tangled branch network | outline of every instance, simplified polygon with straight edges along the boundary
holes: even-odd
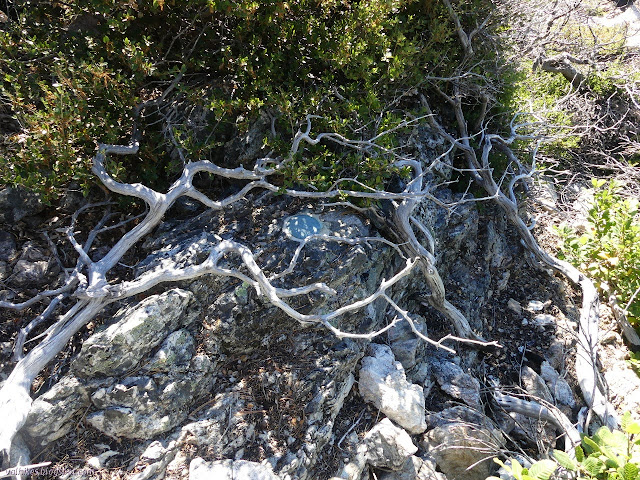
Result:
[[[161,283],[191,279],[204,275],[216,275],[238,278],[254,288],[259,295],[294,319],[304,323],[321,324],[338,337],[370,339],[386,331],[400,321],[408,322],[416,335],[440,348],[455,352],[443,342],[450,340],[469,343],[473,346],[485,348],[495,345],[473,332],[463,314],[446,300],[444,286],[436,267],[431,233],[412,213],[421,200],[431,197],[425,183],[422,163],[416,160],[398,157],[394,166],[411,168],[412,178],[403,192],[397,193],[379,190],[352,191],[339,188],[343,180],[338,180],[329,191],[320,192],[286,189],[284,194],[323,201],[340,197],[385,200],[393,204],[393,214],[384,220],[393,237],[392,241],[378,237],[357,239],[317,235],[302,241],[286,271],[269,278],[261,268],[250,248],[235,241],[218,238],[218,244],[212,245],[205,260],[197,264],[182,267],[170,262],[129,280],[114,280],[109,278],[114,268],[134,245],[151,233],[171,206],[181,197],[189,197],[212,209],[225,209],[244,198],[254,189],[280,193],[282,189],[268,180],[282,170],[304,144],[314,145],[324,140],[366,153],[381,148],[376,142],[380,135],[368,140],[351,140],[334,133],[319,133],[314,139],[311,134],[313,116],[307,116],[305,129],[298,131],[293,140],[289,154],[285,159],[264,158],[257,161],[251,171],[241,166],[233,169],[220,167],[209,161],[197,161],[185,164],[182,175],[164,194],[140,184],[123,183],[114,179],[104,166],[109,155],[135,155],[140,146],[134,136],[130,145],[100,145],[94,158],[92,171],[110,192],[136,198],[145,202],[147,211],[139,222],[124,234],[101,260],[93,261],[89,253],[93,242],[99,234],[113,227],[106,226],[110,216],[106,214],[92,230],[83,245],[74,237],[74,226],[82,209],[74,214],[66,236],[78,255],[75,267],[66,271],[66,280],[61,287],[45,291],[22,303],[0,302],[0,307],[21,310],[48,301],[42,312],[20,331],[15,346],[16,365],[0,390],[0,407],[6,416],[0,427],[0,450],[7,456],[14,437],[25,423],[31,404],[30,387],[36,377],[64,348],[72,336],[109,304],[147,291]],[[393,247],[404,259],[404,264],[391,278],[382,280],[374,291],[365,297],[323,314],[303,314],[287,302],[287,298],[314,292],[329,295],[336,293],[324,283],[283,288],[274,287],[273,281],[294,271],[301,251],[309,242],[318,240],[348,243],[369,243],[380,240]],[[417,268],[422,272],[431,290],[427,300],[450,320],[457,334],[434,341],[419,331],[410,314],[391,298],[390,289]],[[363,308],[379,299],[384,300],[396,314],[385,327],[371,333],[355,333],[343,331],[334,326],[334,321],[343,315]],[[247,182],[239,192],[214,201],[193,185],[194,176],[202,172],[228,179]],[[40,341],[24,355],[24,345],[30,333],[45,322],[51,323],[45,332],[29,341]],[[232,267],[224,260],[230,256],[238,258],[238,266]],[[428,247],[418,240],[419,235]]]

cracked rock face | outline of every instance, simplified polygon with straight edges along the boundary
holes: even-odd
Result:
[[[148,353],[162,342],[168,334],[180,326],[188,326],[193,322],[198,314],[198,308],[192,293],[182,289],[174,289],[160,295],[150,297],[131,308],[124,309],[116,315],[115,321],[105,329],[93,335],[85,341],[79,354],[72,363],[72,370],[77,376],[87,378],[98,376],[114,376],[123,374],[135,367]]]
[[[147,439],[168,431],[180,424],[188,415],[187,409],[194,399],[202,397],[213,386],[212,364],[208,357],[203,355],[193,357],[186,373],[182,373],[183,369],[176,369],[168,374],[157,374],[153,376],[128,377],[112,386],[96,390],[91,397],[92,404],[100,410],[87,416],[87,420],[90,425],[110,436],[117,438],[121,437]]]
[[[174,289],[162,294],[151,296],[136,305],[121,310],[110,325],[86,340],[81,351],[72,363],[71,374],[66,376],[33,402],[25,430],[33,442],[45,445],[65,435],[77,424],[80,413],[88,410],[87,423],[113,438],[149,438],[174,428],[184,420],[193,401],[208,392],[214,383],[214,364],[207,355],[195,355],[195,341],[192,333],[186,328],[192,324],[198,313],[198,308],[191,292]],[[134,369],[141,375],[118,378],[114,376]],[[156,348],[155,354],[148,360],[144,359]]]

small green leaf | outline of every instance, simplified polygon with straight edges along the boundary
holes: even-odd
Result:
[[[606,470],[606,467],[603,461],[598,458],[591,456],[592,457],[587,457],[583,463],[583,466],[588,473],[594,476],[598,475]]]
[[[576,460],[581,463],[584,461],[585,456],[583,448],[579,445],[577,447],[576,445],[575,452]]]
[[[548,480],[553,473],[557,469],[557,464],[552,460],[548,459],[544,459],[537,462],[532,465],[529,469],[529,474],[533,477],[538,480]]]
[[[622,476],[623,480],[637,480],[639,471],[638,466],[635,466],[637,465],[630,463],[626,463],[622,469]]]
[[[621,420],[621,427],[624,432],[628,434],[636,434],[640,433],[640,424],[632,420],[630,412],[625,412]]]
[[[515,459],[511,459],[511,471],[514,477],[519,478],[521,478],[524,470],[520,463]]]
[[[553,456],[562,467],[570,471],[577,471],[577,465],[575,461],[565,452],[560,450],[553,450]]]
[[[582,441],[585,446],[591,451],[589,452],[601,452],[599,445],[593,440],[587,436],[583,436]]]

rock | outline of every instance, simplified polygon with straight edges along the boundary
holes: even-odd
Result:
[[[343,347],[338,350],[336,347],[318,358],[315,363],[322,368],[323,372],[314,372],[299,383],[299,387],[302,391],[309,390],[315,393],[304,409],[304,414],[307,419],[308,426],[300,437],[305,441],[300,448],[290,447],[293,453],[285,456],[278,464],[278,475],[284,479],[290,478],[303,480],[316,478],[313,468],[324,448],[332,439],[335,420],[355,382],[355,378],[352,374],[362,353],[354,342],[339,343]]]
[[[511,298],[510,298],[507,303],[507,308],[512,311],[519,315],[522,313],[522,307],[519,302]]]
[[[193,357],[187,371],[179,375],[180,370],[172,371],[167,375],[128,377],[113,386],[96,390],[91,397],[92,404],[100,410],[87,415],[87,422],[95,428],[112,437],[148,439],[172,429],[180,424],[188,415],[188,407],[193,400],[200,397],[210,390],[214,381],[211,373],[213,366],[207,356],[202,355]]]
[[[0,301],[5,301],[9,302],[15,299],[16,293],[10,290],[0,290]]]
[[[99,455],[92,457],[87,460],[87,465],[92,468],[96,470],[100,469],[105,468],[107,460],[112,457],[120,454],[120,452],[109,450],[104,452]]]
[[[433,413],[426,416],[426,420],[429,427],[438,427],[458,423],[468,423],[472,425],[479,425],[485,428],[493,429],[495,426],[492,421],[480,411],[471,408],[467,406],[459,405],[457,406],[448,408],[436,413]]]
[[[634,371],[628,362],[622,361],[617,361],[603,369],[605,381],[612,398],[612,403],[621,411],[640,412],[640,397],[638,393],[640,390],[640,377]]]
[[[542,311],[549,302],[543,302],[536,300],[532,300],[528,302],[527,306],[527,310],[531,312],[537,312]]]
[[[541,329],[545,327],[553,325],[556,323],[556,319],[553,315],[547,314],[538,314],[533,317],[533,322],[537,327]]]
[[[521,380],[522,386],[529,395],[535,399],[539,399],[553,404],[554,400],[552,395],[544,380],[531,368],[525,365],[521,369]]]
[[[424,348],[425,342],[416,336],[407,322],[404,321],[397,324],[388,331],[388,339],[395,358],[402,364],[406,371],[416,365],[416,357]],[[417,316],[414,320],[417,327],[422,334],[427,335],[427,330],[424,321]]]
[[[0,260],[0,282],[4,282],[7,278],[9,275],[9,270],[8,266],[6,262]]]
[[[203,419],[184,425],[181,429],[182,433],[189,435],[193,438],[192,444],[202,447],[209,447],[223,457],[233,457],[236,450],[242,448],[246,442],[254,438],[255,432],[255,427],[246,423],[240,412],[245,408],[246,402],[238,392],[225,392],[214,396],[213,405],[200,414]]]
[[[571,388],[564,378],[560,377],[557,371],[545,360],[541,365],[541,377],[544,379],[556,402],[571,407],[569,408],[574,408],[576,404]]]
[[[405,463],[401,469],[397,471],[383,471],[377,472],[377,480],[447,480],[443,474],[436,471],[436,466],[434,462],[428,459],[423,459],[419,457],[412,455],[405,462]]]
[[[44,206],[40,200],[39,196],[23,187],[8,187],[0,191],[0,223],[13,224],[28,216],[36,215],[44,210]]]
[[[43,446],[67,434],[77,423],[77,414],[86,409],[90,405],[89,395],[86,385],[76,378],[68,375],[64,377],[49,390],[34,400],[27,418],[24,430],[35,443]]]
[[[480,331],[484,328],[482,324],[482,311],[489,287],[492,281],[492,276],[481,250],[485,245],[478,245],[480,234],[479,214],[477,209],[473,207],[471,202],[465,202],[465,194],[455,194],[445,188],[433,190],[433,195],[444,204],[456,204],[456,212],[452,215],[449,209],[437,206],[430,201],[422,201],[412,215],[422,222],[434,235],[434,251],[439,274],[445,282],[450,296],[452,289],[457,292],[455,304],[470,322],[471,327]],[[416,285],[410,285],[410,289],[423,293],[429,290],[422,277],[418,275]]]
[[[138,265],[138,274],[161,267],[172,259],[182,268],[201,262],[213,245],[219,243],[218,231],[224,231],[225,235],[265,253],[260,259],[260,265],[270,271],[282,271],[289,265],[290,257],[298,246],[298,241],[289,239],[283,231],[284,212],[291,213],[289,202],[278,200],[265,205],[242,204],[233,212],[206,211],[191,221],[175,227],[160,239],[146,243],[145,247],[154,249],[154,253]],[[280,333],[274,335],[274,325],[281,326],[284,331],[290,332],[299,328],[300,324],[261,298],[255,289],[232,278],[211,275],[196,279],[182,286],[192,291],[200,303],[205,306],[203,317],[212,319],[204,333],[205,348],[212,345],[226,354],[253,354],[276,340]],[[307,245],[303,251],[294,274],[279,283],[294,285],[305,285],[321,282],[336,290],[336,295],[310,295],[311,303],[316,311],[334,309],[344,304],[344,299],[361,298],[375,290],[381,278],[388,278],[389,269],[393,269],[392,252],[387,247],[371,249],[361,245],[316,241]],[[359,217],[346,209],[337,209],[333,211],[313,212],[331,235],[351,238],[372,236],[371,228]],[[384,314],[380,304],[338,318],[336,326],[345,330],[371,329],[382,323]],[[305,299],[294,297],[294,303]]]
[[[487,234],[485,255],[485,259],[488,263],[489,268],[493,271],[500,270],[506,268],[513,260],[507,244],[505,235],[501,232],[501,228],[496,225],[494,221],[490,220],[487,224]]]
[[[259,117],[252,125],[246,134],[242,135],[237,135],[225,145],[225,165],[232,165],[236,166],[257,159],[265,147],[264,140],[270,129],[271,123],[271,117],[266,111],[261,111]]]
[[[553,446],[556,436],[555,427],[542,421],[539,421],[535,418],[525,416],[521,414],[516,414],[513,417],[515,421],[514,435],[520,436],[523,440],[532,444],[537,444],[541,441],[544,445]],[[521,368],[521,381],[522,387],[533,400],[547,402],[554,405],[554,399],[544,380],[532,369],[526,365]]]
[[[276,420],[286,428],[279,434],[287,440],[293,434],[287,432],[287,422],[298,420],[302,428],[295,435],[294,442],[282,453],[271,455],[270,462],[281,478],[302,479],[315,479],[314,466],[326,445],[331,441],[335,419],[355,381],[352,374],[362,354],[355,342],[347,340],[334,344],[331,350],[324,352],[323,340],[317,337],[318,341],[311,352],[300,354],[294,348],[289,350],[291,362],[300,357],[308,364],[311,358],[317,367],[299,380],[294,377],[287,379],[286,372],[270,372],[266,363],[262,367],[265,371],[263,386],[275,395],[296,395],[306,391],[310,396],[298,418],[292,418],[296,412],[286,412]],[[272,453],[274,442],[281,441],[274,438],[274,433],[260,424],[260,417],[243,415],[242,411],[256,407],[247,405],[246,385],[237,384],[233,391],[216,394],[213,406],[198,414],[200,419],[182,427],[181,434],[189,435],[190,443],[201,448],[210,450],[223,457],[234,458],[250,445]],[[295,388],[295,392],[286,393],[289,385]],[[306,342],[293,343],[298,347]],[[270,348],[280,348],[276,343]]]
[[[73,213],[80,209],[86,201],[85,197],[82,192],[82,187],[78,183],[72,182],[65,188],[63,193],[59,199],[59,208],[66,212]]]
[[[201,457],[197,457],[191,461],[189,468],[189,480],[280,480],[267,466],[255,462],[251,462],[243,460],[222,460],[211,462],[205,462]]]
[[[72,369],[78,377],[107,376],[116,376],[124,373],[135,367],[152,349],[160,344],[170,332],[181,326],[187,326],[193,322],[200,311],[192,293],[181,289],[173,289],[160,295],[154,295],[131,307],[122,309],[116,316],[114,322],[105,329],[91,336],[83,343],[81,351],[72,363]]]
[[[144,301],[135,306],[123,307],[112,323],[91,337],[72,364],[72,371],[83,378],[113,375],[111,383],[90,392],[92,406],[86,421],[108,435],[120,438],[160,437],[154,447],[140,441],[138,472],[134,478],[183,477],[191,460],[187,451],[211,452],[218,458],[241,460],[260,450],[280,479],[312,480],[323,477],[328,443],[338,439],[333,425],[347,401],[349,413],[363,407],[357,395],[349,395],[366,345],[365,341],[336,338],[318,325],[298,323],[267,302],[255,288],[234,278],[210,275],[176,284],[180,289],[193,293],[193,304],[177,294],[176,301],[164,299],[162,309],[186,311],[165,316],[162,323],[148,318]],[[315,294],[287,298],[287,302],[304,313],[324,312],[342,306],[350,299],[358,299],[374,292],[382,278],[388,278],[400,267],[391,248],[314,240],[304,246],[293,274],[285,272],[299,243],[285,236],[283,220],[297,214],[290,199],[255,196],[224,211],[207,210],[193,219],[168,222],[142,246],[152,253],[137,268],[137,275],[175,263],[179,269],[202,262],[220,238],[238,241],[261,253],[255,258],[271,277],[279,288],[325,282],[338,293],[334,296]],[[408,428],[420,433],[425,430],[423,380],[429,376],[429,365],[423,357],[427,349],[400,330],[390,343],[407,366],[415,362],[416,384],[407,381],[405,371],[387,346],[390,385],[382,384],[392,396],[383,398],[396,408],[401,400],[407,400],[412,419]],[[376,232],[362,218],[340,207],[313,210],[305,204],[300,212],[315,215],[329,234],[351,238],[376,236]],[[438,222],[444,222],[437,241],[463,246],[469,255],[473,254],[477,216],[474,209],[463,207],[461,216],[447,216],[446,208],[436,215]],[[381,301],[337,319],[334,325],[349,332],[367,332],[383,327],[387,320],[385,303]],[[196,369],[194,351],[204,352],[213,363],[220,358],[215,391],[197,388],[189,377]],[[402,302],[419,289],[425,288],[419,272],[390,292]],[[403,456],[403,462],[392,463],[399,473],[426,468],[427,460]],[[196,304],[203,305],[199,318],[197,345],[194,341],[196,326],[190,324]],[[136,342],[128,342],[129,332],[148,325],[154,333],[138,335]],[[457,277],[482,289],[484,284],[471,282],[476,269],[471,267]],[[234,269],[241,264],[238,255],[228,255],[223,262]],[[446,252],[451,264],[461,263],[459,254]],[[212,380],[213,365],[199,381]],[[188,439],[189,448],[176,444],[178,438]],[[470,228],[467,219],[475,214],[475,227]],[[199,394],[210,396],[198,403],[193,402]],[[342,425],[344,415],[340,417],[340,435],[346,432]],[[190,411],[192,418],[179,417]],[[181,314],[187,321],[173,319]],[[401,396],[394,389],[401,384]],[[195,408],[200,403],[210,407]]]
[[[387,417],[374,426],[366,435],[363,440],[366,447],[366,453],[365,457],[368,464],[380,468],[388,468],[394,470],[400,470],[405,464],[406,460],[418,450],[405,430],[395,426]]]
[[[16,243],[14,237],[9,233],[5,231],[0,231],[0,261],[5,262],[12,262],[17,254]]]
[[[363,478],[362,474],[367,464],[378,468],[391,469],[392,471],[409,470],[407,463],[417,450],[410,437],[405,430],[394,425],[389,419],[385,418],[377,424],[366,434],[361,443],[357,446],[355,456],[350,462],[345,464],[338,474],[329,480],[351,480]]]
[[[491,420],[479,412],[465,407],[455,407],[436,414],[429,416],[429,423],[438,425],[423,435],[420,445],[428,456],[433,458],[439,468],[448,479],[485,480],[491,473],[493,466],[492,458],[505,444],[504,436]]]
[[[13,468],[19,468],[21,466],[31,465],[31,454],[27,444],[20,433],[18,433],[14,436],[9,453],[8,464]],[[11,476],[7,475],[10,479],[21,480],[29,478],[31,477],[28,475],[17,475]]]
[[[469,374],[464,372],[461,367],[452,362],[433,359],[432,364],[433,372],[436,379],[442,390],[453,397],[461,400],[471,407],[477,408],[481,408],[480,395],[480,385],[479,381]]]
[[[170,334],[165,340],[159,349],[148,363],[144,367],[144,371],[152,373],[175,371],[173,372],[188,370],[189,363],[195,352],[195,340],[189,331],[185,329],[181,329]]]
[[[420,125],[415,127],[406,142],[406,147],[412,150],[415,158],[419,158],[431,165],[424,173],[425,178],[432,182],[437,183],[451,179],[453,161],[452,156],[445,152],[445,148],[443,138],[434,132],[427,126]],[[437,162],[432,161],[433,158],[439,158]]]
[[[5,341],[7,342],[0,342],[0,356],[6,357],[7,358],[11,356],[14,347],[14,343],[10,341]]]
[[[547,351],[547,359],[550,365],[557,371],[564,371],[566,368],[566,357],[571,348],[571,345],[569,345],[563,341],[555,337],[553,337]]]
[[[599,341],[601,345],[619,345],[623,343],[620,334],[617,333],[619,332],[614,331],[610,331],[605,333]]]
[[[147,460],[156,461],[160,459],[165,452],[166,454],[166,449],[162,442],[158,441],[151,442],[140,456],[141,460]]]
[[[41,286],[49,282],[54,273],[50,267],[52,267],[56,264],[50,264],[50,262],[45,260],[32,262],[25,260],[19,260],[15,265],[13,269],[13,282],[20,286]]]
[[[391,350],[387,345],[369,344],[369,356],[363,358],[359,376],[359,392],[366,402],[371,403],[388,417],[413,434],[420,433],[426,429],[425,414],[425,401],[422,387],[408,382],[403,368],[400,362],[396,362]]]

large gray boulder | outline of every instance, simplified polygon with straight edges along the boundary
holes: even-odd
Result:
[[[172,429],[186,418],[188,405],[209,391],[215,380],[212,374],[214,365],[207,355],[195,355],[195,341],[191,332],[185,328],[192,324],[199,310],[191,292],[174,289],[159,295],[153,295],[135,305],[122,309],[106,328],[89,337],[72,363],[71,374],[64,377],[49,390],[34,400],[25,427],[25,432],[33,443],[45,445],[65,435],[77,424],[79,414],[88,410],[87,421],[90,425],[115,438],[149,438]],[[133,377],[122,374],[136,368],[140,376]],[[147,358],[155,348],[155,354]]]

